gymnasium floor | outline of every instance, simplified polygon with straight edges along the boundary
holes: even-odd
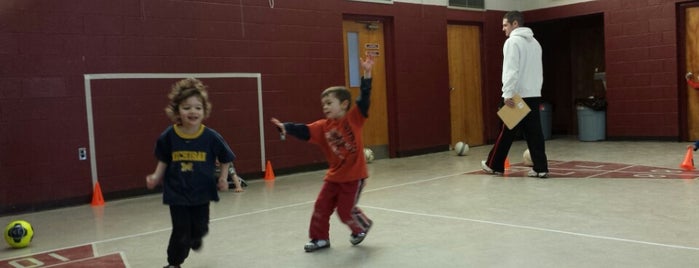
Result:
[[[521,154],[526,145],[521,140],[515,143],[510,154],[511,170],[504,178],[480,173],[479,162],[487,155],[490,145],[471,148],[467,156],[460,157],[448,152],[402,158],[377,160],[369,165],[371,177],[358,205],[374,220],[374,226],[365,241],[357,246],[350,246],[348,229],[333,215],[331,222],[331,248],[311,253],[303,252],[312,205],[321,184],[322,170],[277,177],[275,181],[252,180],[245,193],[223,192],[221,202],[212,204],[210,231],[200,252],[193,252],[181,267],[697,267],[699,259],[699,173],[678,170],[690,143],[670,142],[579,142],[573,137],[555,137],[546,144],[552,172],[550,180],[522,177]],[[168,209],[161,202],[161,194],[121,200],[107,200],[103,207],[79,206],[27,214],[0,217],[2,224],[14,219],[25,219],[33,224],[36,234],[30,247],[23,249],[0,248],[0,267],[161,267],[166,264],[166,249],[170,228]]]

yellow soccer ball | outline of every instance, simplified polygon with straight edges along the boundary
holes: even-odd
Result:
[[[22,220],[15,220],[17,221],[10,222],[7,226],[4,233],[4,237],[9,246],[13,248],[23,248],[28,246],[31,242],[33,238],[34,234],[33,228],[29,222]]]

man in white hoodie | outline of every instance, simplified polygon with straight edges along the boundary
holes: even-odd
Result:
[[[510,11],[503,16],[502,29],[508,37],[503,46],[502,96],[504,104],[513,108],[515,104],[512,98],[515,94],[519,94],[531,110],[516,127],[510,130],[503,124],[497,139],[486,160],[481,161],[481,167],[486,173],[500,175],[504,174],[504,164],[517,131],[522,130],[529,149],[533,164],[533,168],[528,173],[529,177],[548,178],[548,171],[547,158],[545,152],[545,143],[540,120],[539,108],[541,101],[541,89],[543,81],[542,50],[531,29],[523,26],[524,22],[522,14],[518,11]]]

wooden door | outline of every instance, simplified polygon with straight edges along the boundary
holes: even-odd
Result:
[[[484,129],[482,109],[482,85],[480,45],[480,30],[479,26],[457,25],[448,25],[447,33],[448,37],[449,76],[450,86],[451,134],[451,146],[461,140],[470,146],[484,145]]]
[[[387,106],[385,59],[384,26],[380,21],[357,21],[347,20],[343,22],[345,77],[346,86],[351,90],[354,102],[359,93],[359,78],[363,73],[359,64],[359,57],[363,58],[366,53],[374,55],[375,63],[372,74],[372,84],[371,103],[369,111],[369,117],[364,126],[362,135],[365,146],[372,149],[376,158],[383,158],[388,157],[388,146],[389,142]]]
[[[691,7],[686,9],[685,24],[685,57],[686,71],[681,69],[680,74],[683,74],[687,72],[692,72],[694,75],[693,79],[697,79],[699,72],[699,7]],[[687,116],[688,136],[691,141],[699,140],[699,91],[685,84],[686,91]]]

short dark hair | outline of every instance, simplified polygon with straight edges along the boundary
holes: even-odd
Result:
[[[324,90],[321,95],[321,98],[331,95],[331,94],[338,99],[341,103],[347,100],[349,104],[347,108],[348,111],[351,106],[351,101],[349,101],[351,98],[351,93],[346,87],[342,86],[333,86]]]
[[[510,11],[505,14],[503,18],[509,20],[507,21],[511,24],[517,21],[519,26],[523,26],[524,24],[523,14],[521,12],[514,10],[516,11]]]

